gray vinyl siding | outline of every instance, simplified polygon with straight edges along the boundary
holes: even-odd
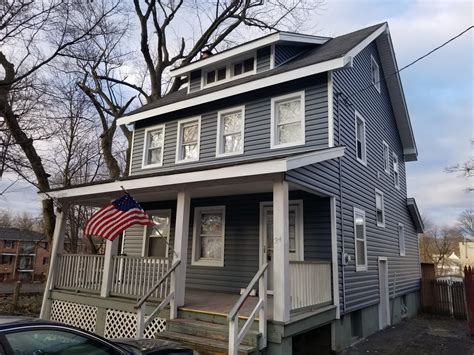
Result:
[[[126,230],[123,240],[122,253],[131,256],[142,256],[142,251],[144,235],[144,230],[145,226],[137,225],[131,227]]]
[[[250,195],[243,195],[196,199],[191,200],[191,208],[188,247],[188,256],[186,286],[190,288],[197,288],[216,291],[237,293],[241,288],[245,288],[257,271],[259,263],[259,254],[260,202],[272,202],[272,194],[254,194]],[[226,207],[225,234],[224,267],[215,267],[191,265],[192,253],[194,221],[194,208],[204,206],[222,206]],[[306,260],[331,261],[331,244],[329,200],[300,191],[291,191],[289,200],[303,200],[304,246],[304,256]],[[172,209],[170,244],[173,245],[174,237],[175,211],[176,201],[146,203],[143,207],[148,210],[159,209]],[[128,235],[124,238],[125,242],[131,235]]]
[[[190,73],[189,89],[189,92],[192,92],[197,91],[201,89],[201,70],[196,70]]]
[[[257,50],[257,59],[256,72],[258,73],[267,70],[269,70],[271,65],[270,63],[271,59],[271,50],[270,46],[268,46]]]
[[[301,53],[305,50],[305,47],[300,46],[282,45],[275,45],[275,67],[282,64],[287,61],[291,59]]]
[[[287,153],[304,152],[316,149],[328,148],[328,132],[327,83],[325,75],[313,77],[309,80],[292,85],[281,86],[265,91],[266,96],[262,95],[261,91],[252,96],[252,101],[247,97],[240,101],[236,100],[232,105],[228,104],[215,109],[209,109],[199,115],[186,116],[181,118],[197,117],[201,116],[200,154],[199,161],[179,164],[175,164],[176,152],[178,119],[171,120],[165,123],[165,138],[163,160],[163,166],[158,168],[142,169],[142,161],[144,142],[144,135],[145,127],[136,128],[134,137],[131,175],[168,171],[187,167],[210,166],[217,163],[228,162],[243,162],[250,158],[269,158]],[[271,111],[271,98],[285,94],[305,90],[305,145],[298,146],[282,149],[270,149]],[[245,105],[244,154],[228,157],[216,157],[217,123],[218,110],[220,110]]]

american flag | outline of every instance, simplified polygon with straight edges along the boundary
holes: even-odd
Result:
[[[105,206],[91,216],[91,217],[87,222],[84,229],[85,235],[93,235],[102,237],[112,241],[123,231],[132,226],[137,224],[144,225],[152,224],[152,221],[141,207],[130,195],[127,194]]]

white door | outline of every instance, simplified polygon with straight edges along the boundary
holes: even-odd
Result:
[[[388,263],[386,258],[379,258],[378,262],[379,276],[380,303],[379,304],[379,329],[382,329],[390,325],[390,306],[389,297],[388,274]]]
[[[262,247],[261,263],[267,262],[269,263],[267,275],[267,279],[268,291],[271,293],[273,289],[273,208],[270,204],[262,207],[261,215],[263,220],[261,222],[261,230],[260,243]],[[289,260],[292,261],[303,260],[303,229],[302,206],[302,202],[299,202],[290,204],[289,209]]]

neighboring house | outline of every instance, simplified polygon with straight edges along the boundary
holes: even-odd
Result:
[[[132,158],[127,178],[48,192],[43,198],[55,197],[60,204],[81,204],[98,207],[121,195],[123,186],[153,217],[158,231],[140,226],[127,229],[121,241],[107,242],[105,256],[61,255],[65,215],[58,211],[52,267],[41,317],[69,322],[111,337],[137,336],[159,336],[209,348],[235,354],[238,347],[243,353],[266,347],[268,354],[298,354],[303,347],[331,347],[337,351],[357,340],[400,320],[403,313],[416,314],[419,301],[420,269],[417,233],[423,232],[423,225],[414,199],[407,199],[405,163],[417,160],[417,150],[393,50],[388,25],[384,23],[334,38],[277,32],[171,71],[171,75],[187,78],[188,86],[120,119],[118,124],[133,124]],[[241,307],[238,296],[246,288],[259,291]],[[164,280],[149,298],[143,296],[160,278]],[[251,320],[238,328],[236,313]],[[157,335],[167,323],[168,331]]]
[[[465,242],[459,242],[459,251],[460,255],[459,259],[461,264],[461,268],[464,269],[465,266],[469,266],[474,267],[474,242],[472,241],[467,241]]]
[[[461,275],[461,259],[457,256],[455,252],[453,252],[448,256],[441,259],[440,255],[434,254],[433,257],[434,260],[440,260],[436,265],[436,272],[437,276],[448,276]]]
[[[0,281],[4,282],[17,280],[24,281],[45,281],[48,271],[50,258],[50,254],[47,242],[44,235],[40,233],[8,227],[0,227]]]

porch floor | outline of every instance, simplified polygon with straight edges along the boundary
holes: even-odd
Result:
[[[185,292],[185,305],[179,309],[219,315],[227,315],[231,310],[238,300],[241,294],[232,293],[218,292],[187,288]],[[258,301],[258,297],[249,296],[240,310],[239,315],[241,317],[247,317],[251,314]],[[267,297],[267,319],[269,320],[273,319],[273,297],[269,294]]]

